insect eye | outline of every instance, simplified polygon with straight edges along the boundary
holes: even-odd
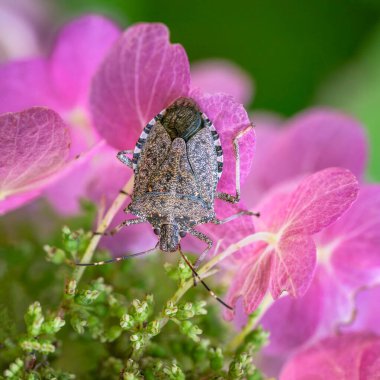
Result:
[[[154,228],[154,230],[153,231],[155,235],[160,235],[160,228]]]
[[[182,238],[186,236],[186,231],[180,231],[179,234],[180,237]]]

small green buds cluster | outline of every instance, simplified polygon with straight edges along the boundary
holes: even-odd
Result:
[[[28,335],[34,337],[38,336],[41,332],[42,325],[44,321],[44,319],[41,306],[39,302],[34,302],[33,304],[29,306],[27,313],[25,315],[25,321],[27,328]]]
[[[66,252],[63,250],[59,248],[48,246],[50,245],[45,245],[43,248],[47,255],[46,256],[47,261],[51,262],[55,264],[59,265],[65,262],[66,258]]]
[[[188,280],[192,275],[192,271],[183,259],[180,259],[180,260],[177,265],[173,265],[169,263],[165,263],[164,267],[170,278],[174,279],[175,280],[179,280],[181,284],[182,283]]]
[[[144,322],[146,322],[149,317],[153,311],[153,306],[154,300],[152,295],[148,295],[142,300],[136,299],[132,301],[132,304],[127,313],[123,314],[121,318],[120,325],[124,330],[130,330]]]
[[[19,358],[17,358],[14,362],[9,365],[9,368],[4,371],[4,377],[8,379],[16,379],[20,378],[19,374],[23,369],[24,365],[23,361]]]
[[[243,354],[238,354],[235,358],[230,364],[228,375],[229,375],[229,379],[234,380],[246,379],[255,380],[261,380],[263,379],[261,374],[253,363],[252,360],[252,356],[246,353],[241,353]]]
[[[174,380],[185,380],[185,376],[183,372],[180,367],[179,367],[175,361],[173,361],[171,365],[167,366],[166,365],[163,369],[164,374],[167,376],[167,379]]]
[[[137,363],[131,359],[128,359],[125,367],[123,371],[122,372],[122,379],[125,380],[142,380],[144,379],[140,372],[140,371],[139,367]]]
[[[188,320],[187,320],[180,323],[180,328],[182,333],[190,338],[196,342],[198,342],[200,339],[198,335],[202,334],[202,330],[197,326]]]

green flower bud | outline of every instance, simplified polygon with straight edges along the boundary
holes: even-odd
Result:
[[[121,319],[120,325],[122,329],[127,330],[129,330],[134,327],[134,326],[136,322],[132,316],[128,314],[124,314]]]
[[[93,303],[99,296],[99,291],[95,290],[88,290],[90,289],[83,291],[76,297],[76,302],[81,305],[89,305]]]
[[[222,369],[223,367],[224,358],[223,355],[222,350],[219,348],[214,349],[210,350],[209,355],[210,362],[210,366],[214,371],[218,371]]]
[[[44,318],[42,314],[42,310],[41,306],[39,302],[35,302],[31,305],[30,305],[28,310],[25,316],[25,321],[27,326],[27,330],[29,335],[34,337],[39,335],[40,334],[42,325],[44,321]]]
[[[142,334],[141,333],[137,333],[130,336],[130,340],[132,343],[133,349],[137,351],[141,349],[144,345],[144,338]]]
[[[166,306],[166,308],[164,312],[166,316],[170,317],[174,317],[176,314],[178,310],[178,307],[171,301],[169,301]]]
[[[58,332],[65,324],[65,320],[59,317],[54,317],[56,318],[48,320],[43,324],[42,328],[43,332],[52,335]]]
[[[66,259],[66,252],[61,249],[54,247],[48,246],[50,245],[45,245],[43,248],[47,255],[46,257],[47,261],[51,262],[55,264],[63,264]]]
[[[207,302],[202,300],[200,301],[196,301],[193,306],[193,308],[195,315],[206,315],[207,313],[207,309],[205,309],[205,307],[207,304]]]
[[[147,326],[145,330],[149,336],[155,336],[159,334],[160,332],[160,325],[158,321],[154,320],[155,321],[150,322]]]
[[[71,324],[75,331],[79,334],[83,334],[85,330],[84,328],[87,326],[87,321],[82,319],[77,315],[74,315],[71,319]]]
[[[190,338],[195,341],[197,342],[201,339],[197,336],[199,335],[203,332],[202,331],[198,326],[194,325],[189,321],[188,320],[186,321],[181,322],[181,329],[182,333],[183,333]]]
[[[49,341],[46,340],[41,342],[40,351],[41,353],[45,354],[54,353],[55,351],[55,346]]]
[[[185,380],[185,376],[180,367],[174,362],[173,362],[171,366],[163,369],[163,372],[167,375],[168,379],[173,380]]]

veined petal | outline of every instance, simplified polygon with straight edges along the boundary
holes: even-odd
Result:
[[[163,109],[170,105],[176,98],[188,95],[190,80],[190,72],[188,60],[185,51],[181,45],[169,43],[169,30],[162,24],[152,24],[142,23],[131,27],[121,36],[101,66],[94,78],[91,94],[91,108],[95,125],[100,134],[107,140],[109,144],[119,149],[132,148],[146,123]]]

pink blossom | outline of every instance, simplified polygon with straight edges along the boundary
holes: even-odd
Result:
[[[305,349],[298,353],[287,363],[280,376],[280,380],[308,380],[312,379],[319,380],[374,380],[379,378],[380,368],[380,337],[366,334],[348,334],[343,336],[331,337],[323,340],[310,347]]]
[[[240,103],[247,105],[252,101],[253,95],[253,86],[252,81],[248,74],[236,65],[228,61],[220,59],[218,60],[206,60],[192,64],[191,71],[191,87],[195,89],[202,89],[202,91],[213,94],[212,93],[222,92],[231,95]]]
[[[67,171],[65,176],[61,176],[59,181],[51,182],[50,186],[45,189],[44,193],[48,195],[58,209],[64,213],[77,211],[78,207],[77,198],[84,195],[86,184],[95,173],[88,170],[94,164],[88,163],[95,152],[90,150],[100,140],[92,124],[88,107],[88,95],[90,87],[91,79],[99,64],[119,34],[118,28],[111,22],[99,16],[91,15],[85,16],[66,25],[58,34],[54,47],[48,57],[35,58],[8,62],[0,66],[0,112],[18,111],[35,106],[47,106],[59,112],[69,127],[72,142],[69,154],[72,159],[81,153],[81,160]]]
[[[356,198],[358,190],[358,184],[354,175],[346,169],[334,168],[329,168],[318,172],[306,178],[292,191],[285,190],[274,191],[258,206],[263,216],[256,222],[256,230],[265,234],[263,238],[265,242],[257,244],[250,257],[245,259],[237,273],[230,288],[227,299],[230,304],[235,305],[238,298],[243,297],[245,312],[250,313],[257,308],[269,287],[272,296],[275,300],[285,291],[294,297],[302,297],[306,292],[312,279],[316,263],[316,249],[314,240],[312,236],[335,221],[349,208]],[[232,318],[232,312],[226,311],[226,318]]]
[[[305,295],[299,299],[283,298],[273,305],[263,317],[263,325],[271,331],[271,341],[269,347],[263,351],[270,356],[277,355],[286,358],[292,351],[312,340],[327,336],[339,328],[343,328],[354,318],[353,330],[358,331],[359,325],[363,330],[372,331],[374,324],[366,324],[367,316],[371,314],[373,318],[378,318],[378,308],[370,302],[372,293],[368,290],[362,295],[358,292],[364,287],[371,286],[380,282],[380,257],[379,253],[380,235],[380,185],[362,185],[357,200],[349,210],[337,221],[316,236],[318,269],[309,289]],[[289,319],[299,321],[294,324],[288,324]],[[356,322],[356,315],[360,316],[361,320]]]
[[[0,114],[0,214],[17,207],[36,197],[51,183],[57,179],[57,173],[65,167],[69,150],[70,140],[67,128],[61,118],[53,111],[45,108],[35,107],[23,112]]]

